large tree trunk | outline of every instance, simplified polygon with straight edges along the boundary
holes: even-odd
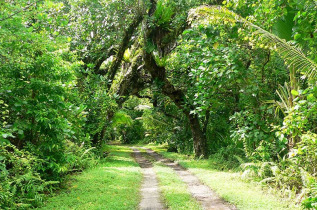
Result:
[[[195,155],[197,157],[202,157],[200,156],[207,157],[207,142],[206,137],[201,128],[198,117],[197,115],[193,115],[189,114],[188,117],[193,138],[193,143]]]
[[[151,53],[149,53],[144,50],[143,59],[144,57],[144,66],[147,71],[151,74],[153,80],[157,80],[160,85],[161,90],[163,94],[167,96],[174,102],[176,106],[182,110],[184,114],[188,117],[189,121],[194,142],[194,148],[195,156],[198,157],[202,156],[207,157],[207,143],[206,137],[201,126],[199,122],[198,116],[195,114],[190,114],[190,111],[185,106],[185,94],[180,90],[175,88],[175,87],[166,77],[166,71],[165,67],[158,66],[155,61]]]

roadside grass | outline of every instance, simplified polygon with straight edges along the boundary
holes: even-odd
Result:
[[[239,209],[254,210],[252,209],[271,210],[282,210],[290,209],[294,210],[302,208],[295,206],[294,201],[280,197],[275,193],[269,192],[261,187],[260,185],[254,182],[248,182],[241,179],[241,174],[236,172],[224,171],[220,171],[214,168],[212,165],[213,160],[198,160],[191,156],[170,152],[166,152],[166,145],[155,145],[151,144],[145,146],[161,154],[165,157],[178,161],[178,163],[189,170],[199,178],[204,183],[212,189],[221,197],[225,200],[235,205]]]
[[[111,210],[120,209],[137,209],[141,198],[140,195],[140,191],[142,176],[140,169],[138,165],[131,156],[132,149],[122,146],[107,145],[103,150],[110,152],[109,156],[102,161],[99,165],[94,168],[89,169],[80,174],[75,176],[68,189],[63,190],[57,195],[48,199],[47,205],[40,209],[54,209],[58,210],[69,209],[107,209]]]

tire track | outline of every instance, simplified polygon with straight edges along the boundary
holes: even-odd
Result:
[[[144,179],[141,188],[141,193],[142,199],[138,207],[142,210],[161,210],[165,209],[163,203],[161,202],[160,195],[157,178],[155,173],[153,169],[153,165],[151,162],[141,155],[141,152],[137,149],[133,147],[132,148],[134,156],[135,159],[142,169],[142,171]]]
[[[203,208],[203,209],[210,210],[236,210],[237,208],[231,204],[230,204],[226,202],[222,199],[214,192],[207,186],[202,183],[201,182],[198,178],[187,170],[180,166],[180,165],[169,159],[164,158],[163,156],[157,153],[152,150],[145,148],[141,148],[146,150],[147,154],[148,154],[154,158],[154,159],[163,163],[167,166],[173,169],[176,173],[180,177],[182,181],[186,183],[189,191],[196,200],[200,202]]]

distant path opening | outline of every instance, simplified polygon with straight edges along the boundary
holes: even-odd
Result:
[[[163,204],[160,199],[160,195],[159,190],[158,183],[155,172],[154,172],[152,163],[148,160],[142,156],[139,150],[133,147],[131,148],[134,152],[134,157],[142,169],[142,171],[144,179],[141,188],[141,193],[142,199],[138,207],[142,210],[161,210],[165,209]]]
[[[233,210],[237,209],[236,207],[226,202],[218,196],[207,186],[201,183],[201,181],[194,175],[187,170],[180,166],[180,165],[169,159],[164,158],[163,156],[157,153],[152,150],[145,148],[141,148],[146,150],[148,154],[154,158],[154,159],[163,163],[171,168],[178,174],[182,181],[186,183],[189,191],[196,200],[200,202],[203,208],[203,209],[210,210]]]

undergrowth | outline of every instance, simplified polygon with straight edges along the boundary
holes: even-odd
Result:
[[[24,209],[41,206],[49,194],[55,191],[61,187],[68,175],[74,172],[82,171],[84,169],[97,164],[97,156],[91,152],[93,148],[86,149],[82,146],[78,146],[71,142],[67,142],[67,148],[64,155],[65,159],[64,163],[57,165],[60,169],[55,172],[55,179],[46,179],[47,175],[43,173],[48,171],[45,169],[52,167],[49,165],[55,163],[52,161],[45,160],[25,150],[19,149],[12,145],[0,145],[0,209]]]

